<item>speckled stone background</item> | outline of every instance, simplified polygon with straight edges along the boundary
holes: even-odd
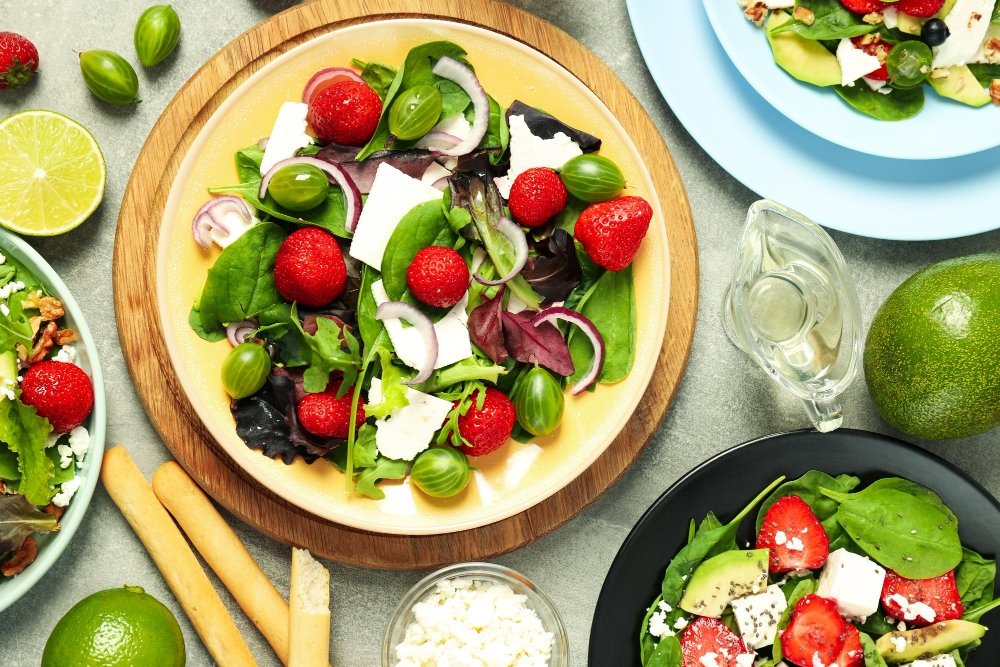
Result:
[[[645,508],[677,478],[707,458],[743,440],[808,425],[797,403],[785,398],[728,343],[718,321],[718,305],[745,210],[757,197],[718,167],[689,137],[655,89],[633,39],[623,0],[517,0],[513,3],[536,13],[572,34],[608,62],[648,109],[677,160],[691,199],[699,237],[702,284],[698,326],[690,364],[673,408],[645,453],[617,486],[576,519],[553,534],[498,561],[532,577],[554,599],[569,629],[574,665],[584,665],[591,618],[603,578],[621,542]],[[0,116],[37,106],[64,112],[93,130],[108,160],[108,188],[103,205],[88,223],[66,236],[32,242],[74,289],[97,338],[104,365],[109,403],[109,444],[125,442],[147,477],[169,456],[142,412],[123,362],[114,321],[111,278],[112,248],[119,203],[137,152],[160,112],[185,80],[217,50],[246,29],[294,3],[289,0],[172,1],[184,24],[178,52],[156,70],[139,70],[143,102],[135,108],[115,109],[91,96],[80,79],[75,51],[107,47],[135,60],[131,37],[134,21],[148,3],[135,0],[0,0],[0,28],[29,36],[39,48],[43,71],[35,83],[20,91],[0,93]],[[145,551],[102,489],[97,490],[88,516],[68,550],[40,584],[0,616],[0,666],[17,667],[37,666],[48,634],[64,612],[88,593],[128,583],[140,585],[174,609],[185,633],[190,666],[212,663]],[[397,600],[423,575],[416,573],[388,573],[333,565],[333,665],[367,667],[377,665],[385,625]],[[1000,247],[1000,231],[975,237],[938,243],[891,243],[834,233],[857,282],[866,324],[891,290],[915,270],[936,260]],[[995,433],[960,442],[933,445],[929,448],[959,465],[994,493],[1000,493],[1000,451]],[[234,527],[282,593],[288,593],[289,549],[234,521]],[[846,426],[893,433],[876,414],[861,380],[846,395]],[[223,590],[223,595],[262,665],[279,665],[266,644]],[[663,26],[664,40],[682,26]]]

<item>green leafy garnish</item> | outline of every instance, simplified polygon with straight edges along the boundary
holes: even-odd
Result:
[[[365,62],[358,59],[352,59],[351,64],[361,70],[361,76],[363,80],[379,94],[380,98],[385,99],[391,85],[397,73],[395,69],[387,65],[376,62]]]
[[[833,88],[846,102],[859,111],[880,120],[889,121],[899,121],[908,119],[917,115],[922,110],[925,100],[925,94],[922,86],[909,89],[892,89],[891,93],[887,95],[870,89],[866,84],[860,82],[852,87],[848,86],[834,86]]]
[[[355,487],[356,491],[372,499],[379,500],[385,497],[384,492],[375,485],[380,481],[386,479],[401,479],[405,477],[410,467],[410,462],[406,461],[390,459],[385,457],[379,456],[372,466],[365,469],[358,477]]]
[[[636,320],[637,316],[632,271],[630,267],[621,271],[604,273],[576,306],[577,310],[593,322],[603,337],[605,344],[605,357],[599,380],[602,384],[619,382],[629,374],[634,363],[635,353]],[[569,333],[568,344],[575,371],[569,379],[571,383],[579,379],[590,367],[594,354],[593,346],[588,337],[574,326]]]
[[[58,523],[54,516],[41,511],[30,502],[22,495],[14,494],[0,495],[0,555],[18,550],[24,540],[34,533],[50,533],[58,530]]]
[[[48,420],[38,415],[36,409],[16,400],[0,400],[0,441],[5,443],[10,451],[17,455],[20,478],[18,490],[31,504],[41,506],[48,505],[54,493],[51,483],[55,472],[53,462],[45,453],[45,445],[52,428]]]
[[[321,317],[316,318],[317,330],[313,336],[303,330],[297,314],[297,307],[293,306],[291,312],[291,320],[298,330],[310,351],[309,363],[303,375],[303,387],[307,393],[318,393],[326,390],[331,372],[338,371],[343,375],[337,397],[342,395],[355,384],[361,364],[359,343],[347,325],[339,325],[327,318]]]
[[[860,36],[877,30],[878,26],[864,22],[861,16],[846,9],[839,0],[797,0],[795,5],[812,11],[815,19],[810,25],[797,20],[789,21],[771,30],[772,35],[793,31],[806,39],[817,40],[836,40]]]
[[[391,235],[384,252],[381,267],[381,277],[387,294],[391,300],[401,300],[407,289],[407,270],[417,253],[424,248],[433,245],[452,247],[457,237],[448,222],[448,217],[440,201],[431,201],[417,205],[402,218]]]
[[[365,407],[365,414],[380,419],[384,419],[397,409],[407,406],[409,402],[406,396],[407,387],[403,383],[407,378],[403,370],[392,364],[392,356],[390,351],[381,346],[375,349],[380,361],[381,370],[380,379],[381,403],[368,403]]]

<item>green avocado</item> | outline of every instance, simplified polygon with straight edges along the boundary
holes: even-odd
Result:
[[[720,617],[724,612],[729,602],[736,598],[761,592],[767,587],[769,551],[767,548],[747,551],[727,551],[706,560],[692,574],[679,605],[684,611],[701,616]]]
[[[903,13],[898,13],[898,30],[904,33],[917,36],[921,35],[924,23],[924,19],[908,15]]]
[[[792,20],[789,14],[780,11],[772,13],[765,25],[764,29],[776,63],[792,76],[799,80],[819,86],[833,86],[842,84],[842,74],[839,62],[820,42],[803,38],[793,31],[786,31],[772,36],[772,30]]]
[[[949,76],[942,78],[929,78],[929,82],[939,95],[975,107],[983,107],[993,100],[973,74],[967,65],[951,67]]]
[[[18,366],[16,357],[14,351],[8,351],[0,354],[0,386],[5,386],[9,383],[16,385],[17,381]]]
[[[944,4],[936,15],[937,19],[938,18],[944,19],[952,10],[956,4],[957,4],[958,0],[945,0]]]
[[[885,661],[892,665],[927,658],[949,652],[977,641],[986,634],[987,628],[979,624],[962,620],[949,620],[922,628],[906,631],[895,631],[882,636],[876,641],[876,648]],[[902,652],[896,649],[903,647]]]
[[[867,383],[876,407],[885,420],[902,431],[924,439],[941,440],[960,438],[985,432],[1000,424],[1000,310],[1000,254],[990,253],[947,260],[930,266],[912,276],[893,292],[876,314],[865,343],[864,366]]]

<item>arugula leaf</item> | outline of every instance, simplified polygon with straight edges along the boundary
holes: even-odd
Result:
[[[358,434],[353,453],[354,465],[356,471],[374,466],[378,456],[376,441],[376,427],[366,423],[358,430]]]
[[[621,271],[604,273],[594,284],[590,291],[577,306],[577,310],[593,322],[603,337],[605,344],[605,355],[599,381],[608,384],[618,382],[625,378],[630,372],[635,360],[636,307],[632,271],[631,266]],[[569,382],[577,381],[589,369],[594,353],[593,346],[589,339],[577,326],[570,330],[568,343],[575,370]]]
[[[369,62],[365,62],[358,59],[352,59],[351,64],[355,67],[361,69],[361,76],[363,80],[379,94],[380,98],[385,99],[387,93],[397,73],[395,69],[387,65],[373,61]]]
[[[359,342],[347,325],[340,326],[328,318],[317,318],[317,332],[313,335],[307,334],[302,328],[297,312],[297,306],[292,306],[291,319],[311,352],[309,364],[303,375],[303,388],[308,393],[324,392],[329,384],[331,372],[338,371],[343,375],[337,396],[342,395],[356,383],[361,365]]]
[[[419,251],[428,246],[434,245],[452,247],[457,239],[449,224],[445,210],[439,201],[430,201],[418,205],[404,215],[392,233],[384,251],[381,267],[381,275],[386,292],[391,300],[401,300],[407,289],[407,270]]]
[[[872,636],[880,636],[897,630],[897,622],[886,615],[884,611],[880,610],[870,616],[862,623],[858,624],[858,629]]]
[[[55,517],[39,510],[30,503],[23,495],[14,494],[0,495],[0,554],[15,551],[20,548],[25,539],[34,533],[48,533],[56,531],[59,527]]]
[[[414,387],[418,391],[431,394],[448,393],[448,389],[465,382],[475,380],[496,384],[501,376],[508,372],[504,366],[492,363],[477,356],[473,356],[437,370],[425,381]]]
[[[378,307],[371,290],[371,285],[381,279],[381,273],[365,264],[362,269],[362,278],[357,313],[358,328],[366,350],[370,352],[373,348],[376,341],[385,330],[381,320],[374,319]]]
[[[381,369],[380,376],[380,387],[382,398],[380,403],[369,403],[365,405],[365,414],[379,419],[386,419],[394,410],[407,406],[409,402],[406,396],[407,385],[402,384],[407,378],[403,370],[392,364],[392,356],[390,351],[384,347],[380,346],[375,350],[380,362]]]
[[[13,280],[16,273],[16,269],[13,265],[5,264],[0,266],[0,287],[3,287]]]
[[[449,443],[456,447],[470,444],[461,436],[458,421],[460,417],[465,415],[475,402],[477,409],[481,409],[484,403],[486,394],[484,386],[480,381],[466,381],[457,393],[453,392],[449,395],[438,394],[439,396],[455,402],[445,421],[444,425],[439,432],[437,439],[437,445]]]
[[[993,64],[980,63],[976,64],[969,64],[968,67],[979,82],[984,88],[988,88],[994,79],[1000,79],[1000,64]],[[1000,2],[997,6],[997,11],[1000,11]]]
[[[836,40],[855,37],[875,31],[879,27],[864,22],[860,16],[846,9],[839,0],[797,0],[795,5],[811,10],[815,18],[813,23],[809,25],[796,20],[789,21],[771,30],[771,36],[791,30],[808,40]]]
[[[357,492],[372,499],[380,500],[385,497],[384,492],[375,485],[380,481],[386,479],[394,480],[404,478],[409,470],[410,462],[406,461],[390,459],[380,455],[371,467],[366,468],[359,476],[355,488]]]
[[[917,115],[922,110],[925,100],[924,88],[920,86],[910,89],[893,89],[891,93],[887,95],[871,90],[864,82],[858,82],[853,87],[845,86],[834,86],[833,89],[850,105],[859,111],[880,120],[889,121],[899,121],[908,119]]]
[[[955,573],[957,586],[963,605],[967,610],[992,600],[997,570],[996,561],[988,559],[970,549],[963,547],[963,558]]]
[[[51,485],[54,474],[53,462],[45,455],[45,445],[52,428],[48,420],[39,415],[34,407],[28,406],[18,399],[10,400],[0,400],[0,441],[5,443],[10,451],[17,455],[20,480],[18,490],[32,505],[45,506],[51,501],[54,491]]]

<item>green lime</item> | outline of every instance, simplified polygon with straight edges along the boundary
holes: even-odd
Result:
[[[71,665],[78,667],[182,667],[186,661],[183,637],[178,623],[169,609],[138,586],[126,586],[95,593],[85,598],[72,607],[55,626],[44,648],[40,667],[65,667]]]
[[[47,110],[30,110],[11,115],[0,122],[0,226],[22,234],[40,236],[51,236],[74,229],[90,216],[101,202],[105,187],[105,161],[96,140],[82,125],[63,115]]]

